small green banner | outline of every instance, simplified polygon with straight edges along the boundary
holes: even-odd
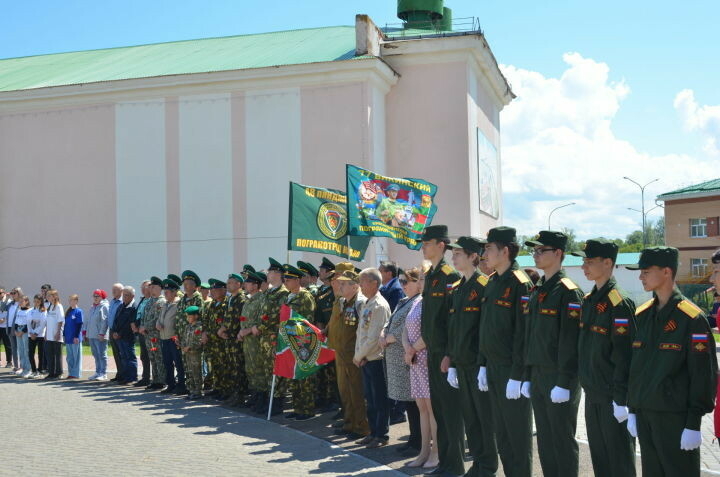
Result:
[[[351,237],[348,242],[347,198],[345,193],[340,190],[312,187],[290,182],[290,202],[289,213],[288,250],[304,251],[335,255],[357,261],[362,261],[371,237]]]
[[[388,177],[348,164],[347,169],[347,177],[349,232],[352,236],[387,236],[415,251],[422,246],[421,238],[425,227],[431,224],[432,218],[437,209],[434,200],[437,189],[436,185],[420,179]]]

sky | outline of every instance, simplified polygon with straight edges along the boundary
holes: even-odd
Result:
[[[647,0],[590,2],[559,0],[544,2],[524,0],[513,1],[445,0],[455,19],[476,17],[517,98],[501,114],[504,222],[527,236],[547,227],[548,214],[553,208],[573,201],[577,204],[554,212],[552,228],[572,227],[580,239],[595,237],[622,237],[639,228],[641,215],[627,208],[641,209],[640,189],[622,177],[627,176],[642,184],[658,179],[646,189],[646,209],[652,209],[655,195],[720,176],[720,40],[715,20],[720,16],[720,1],[698,0],[683,3]],[[64,1],[40,0],[32,2],[4,2],[0,23],[0,58],[312,27],[354,24],[355,13],[367,13],[379,26],[398,23],[395,0],[332,1],[248,0],[146,0]],[[661,207],[647,214],[652,221],[662,215]]]

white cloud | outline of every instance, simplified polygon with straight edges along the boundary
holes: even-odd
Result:
[[[690,131],[697,131],[701,133],[705,140],[704,150],[709,154],[714,155],[720,155],[720,105],[712,106],[705,105],[700,106],[695,98],[693,90],[685,89],[677,94],[674,101],[674,106],[680,115],[686,129]]]
[[[605,237],[622,237],[639,228],[641,214],[627,210],[628,206],[640,210],[640,189],[622,177],[628,176],[643,184],[659,177],[659,182],[646,188],[646,208],[652,208],[655,196],[682,186],[708,179],[702,161],[687,155],[668,154],[661,156],[652,156],[636,149],[630,142],[617,138],[611,129],[612,121],[631,89],[624,81],[616,82],[609,80],[609,65],[582,56],[577,53],[567,53],[562,57],[568,67],[559,78],[547,78],[539,73],[512,66],[501,67],[518,97],[501,114],[504,202],[504,222],[517,228],[519,233],[529,235],[548,227],[548,214],[553,208],[568,202],[576,202],[576,205],[559,210],[553,215],[552,228],[572,227],[580,238]],[[654,219],[662,214],[659,209],[647,216]]]

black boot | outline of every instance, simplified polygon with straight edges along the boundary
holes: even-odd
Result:
[[[271,416],[282,414],[283,410],[283,399],[279,397],[272,399],[273,404],[271,412]]]
[[[268,403],[267,404],[268,398],[267,393],[259,393],[255,404],[252,409],[252,411],[258,414],[267,413]]]

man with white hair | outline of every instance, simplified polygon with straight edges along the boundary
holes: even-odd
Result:
[[[134,348],[135,336],[131,325],[135,323],[137,310],[134,302],[135,290],[132,286],[127,286],[122,289],[122,302],[117,312],[111,329],[113,338],[119,349],[122,366],[122,371],[117,374],[117,384],[128,384],[137,381],[137,361]]]

